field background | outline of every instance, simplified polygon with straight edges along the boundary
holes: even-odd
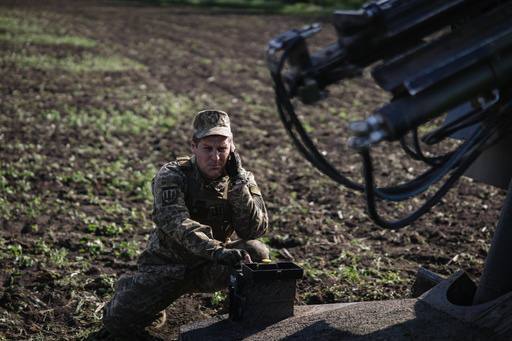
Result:
[[[476,277],[480,275],[504,192],[463,178],[440,205],[413,225],[398,231],[382,231],[366,217],[363,196],[342,188],[317,172],[294,149],[279,120],[273,102],[273,93],[264,60],[264,46],[275,34],[316,21],[326,22],[317,2],[266,9],[263,1],[247,10],[217,4],[213,7],[173,5],[160,7],[152,3],[97,1],[5,1],[0,1],[0,307],[0,340],[83,339],[100,327],[101,307],[110,298],[117,276],[133,269],[152,227],[150,180],[160,166],[178,156],[188,155],[193,113],[205,108],[219,108],[231,113],[235,136],[245,167],[254,173],[264,195],[270,216],[272,229],[263,240],[270,245],[275,260],[293,260],[305,269],[306,276],[298,285],[297,305],[387,299],[406,297],[418,266],[423,265],[446,276],[461,267]],[[345,147],[347,122],[365,116],[388,99],[366,76],[334,87],[330,99],[314,107],[304,107],[300,113],[324,153],[346,172],[357,178],[360,173],[360,159]],[[168,324],[157,334],[169,339],[176,338],[179,325],[225,312],[225,293],[185,295],[168,308]],[[376,147],[379,182],[409,178],[421,171],[421,165],[408,161],[394,144]],[[419,204],[416,199],[402,205],[382,208],[390,215],[406,211]],[[335,38],[329,25],[317,40],[318,46]],[[307,13],[311,16],[285,16],[283,12]]]

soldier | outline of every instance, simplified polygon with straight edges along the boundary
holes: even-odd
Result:
[[[193,121],[192,156],[165,164],[158,172],[152,182],[152,191],[154,199],[153,218],[156,228],[151,234],[146,248],[138,259],[138,271],[133,274],[122,276],[118,281],[115,294],[105,308],[103,320],[105,329],[112,334],[124,337],[141,338],[145,333],[144,328],[159,318],[165,320],[165,308],[184,293],[201,292],[213,292],[227,287],[231,270],[241,262],[260,261],[269,257],[269,250],[262,242],[255,240],[266,232],[268,225],[268,218],[263,198],[252,174],[242,168],[240,157],[235,149],[228,115],[221,111],[200,111]],[[239,239],[234,241],[230,239],[235,231]]]

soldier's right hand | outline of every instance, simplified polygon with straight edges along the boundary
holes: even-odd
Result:
[[[229,155],[229,159],[226,163],[225,168],[227,174],[232,180],[237,179],[241,176],[243,171],[240,156],[237,151],[231,151]]]
[[[229,249],[224,248],[217,250],[214,254],[214,258],[215,262],[219,264],[226,265],[234,267],[240,264],[241,261],[248,259],[248,254],[246,250],[240,249]]]

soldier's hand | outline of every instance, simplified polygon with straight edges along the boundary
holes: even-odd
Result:
[[[250,257],[246,250],[240,249],[228,249],[224,248],[217,250],[214,254],[214,258],[215,262],[219,264],[226,265],[234,267],[240,264],[241,261],[245,261],[250,260]]]
[[[226,164],[225,169],[228,176],[232,179],[236,179],[240,177],[242,172],[242,165],[240,156],[237,151],[232,151],[229,156],[229,158]]]
[[[250,253],[243,251],[245,252],[243,261],[246,265],[247,264],[253,263],[253,262],[250,255],[248,254]]]

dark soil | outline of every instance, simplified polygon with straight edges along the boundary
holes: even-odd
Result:
[[[291,259],[305,268],[306,276],[298,285],[297,304],[310,304],[375,300],[406,297],[418,266],[423,265],[446,276],[461,268],[479,278],[504,192],[463,178],[434,210],[409,227],[396,231],[381,230],[366,217],[363,196],[337,185],[313,169],[294,148],[278,118],[273,101],[273,93],[264,60],[265,43],[277,33],[309,23],[316,18],[253,15],[175,7],[150,7],[139,4],[101,1],[4,1],[0,1],[0,265],[0,339],[81,339],[100,328],[101,306],[110,298],[117,275],[134,270],[138,252],[142,250],[151,227],[151,196],[148,185],[155,171],[165,162],[189,153],[192,117],[197,110],[217,107],[231,113],[236,142],[246,168],[254,173],[264,195],[271,219],[272,230],[265,239],[277,261]],[[331,91],[331,99],[313,108],[307,107],[300,112],[322,150],[340,169],[357,178],[360,173],[360,158],[345,147],[347,122],[367,114],[388,99],[367,77],[346,82]],[[168,339],[176,338],[179,325],[225,312],[222,293],[187,295],[168,308],[168,324],[158,334]],[[397,182],[420,172],[423,166],[407,159],[395,144],[375,148],[379,182]],[[382,207],[392,217],[407,212],[421,202],[413,200],[402,206]],[[75,42],[41,39],[43,34],[55,37],[80,37],[96,43],[92,46]],[[321,45],[332,37],[329,30],[318,38]]]

